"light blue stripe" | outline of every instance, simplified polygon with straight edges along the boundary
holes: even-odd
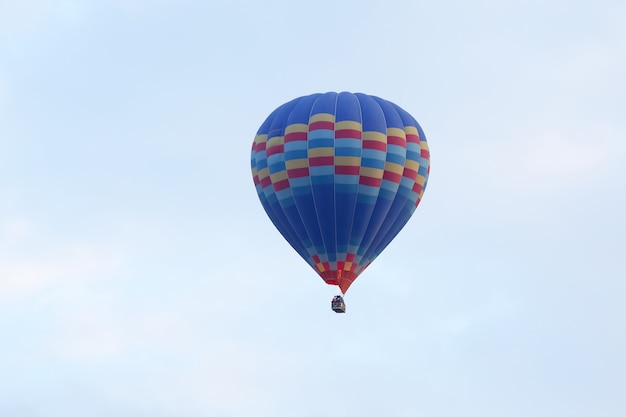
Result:
[[[290,187],[295,188],[305,187],[309,187],[311,182],[309,177],[299,177],[297,178],[289,178],[289,181]]]
[[[292,191],[288,188],[280,191],[276,192],[277,197],[281,202],[281,206],[284,208],[289,207],[295,204],[295,202],[292,196]]]
[[[269,202],[273,204],[277,202],[276,195],[275,197],[275,192],[272,186],[270,185],[263,189],[264,194],[268,200]]]
[[[361,145],[362,141],[358,139],[350,138],[337,138],[335,139],[336,143],[336,146],[339,147],[339,146],[344,147],[359,148],[359,150],[362,146]]]
[[[321,166],[311,167],[309,168],[310,174],[311,177],[316,176],[322,176],[327,175],[334,176],[334,165],[330,165],[328,166]]]
[[[363,149],[362,152],[362,158],[379,159],[384,160],[387,152],[373,149]]]
[[[360,184],[359,185],[359,190],[358,188],[359,195],[377,196],[378,194],[379,188],[377,187]]]
[[[390,191],[397,192],[397,190],[399,186],[399,184],[385,179],[382,180],[381,189],[385,189]]]
[[[390,201],[392,201],[397,193],[397,187],[394,188],[396,189],[390,189],[386,187],[381,187],[378,197],[379,199],[381,198]],[[386,181],[383,181],[383,185],[384,183]]]
[[[359,179],[359,175],[353,175],[335,174],[335,182],[338,184],[358,184]]]
[[[257,158],[257,171],[259,171],[262,169],[267,167],[267,160],[264,156],[263,158]]]
[[[308,142],[311,142],[313,140],[318,140],[323,139],[325,140],[330,139],[334,140],[334,130],[331,130],[321,129],[319,130],[315,130],[308,133]]]
[[[411,180],[412,179],[406,177],[402,177],[400,184],[400,188],[403,189],[412,189],[413,185],[414,185],[415,181]]]
[[[293,142],[288,142],[284,144],[284,150],[296,150],[307,149],[308,145],[307,146],[307,141],[295,141]]]
[[[293,193],[293,195],[298,197],[311,195],[312,191],[309,183],[307,186],[296,187],[292,187],[291,189]]]
[[[421,149],[420,144],[412,142],[407,142],[407,152],[415,152],[420,153]]]
[[[398,145],[388,145],[387,148],[387,153],[389,154],[400,155],[404,156],[406,153],[406,148],[403,147]]]

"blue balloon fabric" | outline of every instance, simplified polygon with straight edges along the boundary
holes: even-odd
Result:
[[[268,216],[282,235],[298,253],[328,284],[338,285],[344,294],[354,281],[385,248],[406,224],[420,202],[427,184],[430,167],[430,156],[424,132],[415,119],[399,106],[381,98],[360,93],[330,92],[300,97],[282,105],[272,112],[258,130],[253,143],[251,155],[252,174],[257,193]]]

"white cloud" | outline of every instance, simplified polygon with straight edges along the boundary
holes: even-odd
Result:
[[[509,189],[516,193],[521,189],[527,192],[540,193],[558,188],[567,188],[590,184],[613,173],[620,163],[620,157],[625,150],[617,135],[613,133],[609,127],[604,128],[598,127],[596,131],[581,125],[564,128],[563,126],[541,127],[515,134],[500,141],[485,142],[471,148],[461,150],[455,157],[458,163],[466,167],[468,173],[482,184],[501,189]]]
[[[272,387],[277,381],[271,377],[284,373],[285,369],[278,354],[261,349],[257,346],[247,345],[239,341],[228,341],[219,339],[197,345],[198,351],[193,355],[194,361],[186,367],[168,369],[165,376],[148,389],[153,392],[159,392],[160,401],[156,405],[153,401],[143,407],[180,409],[180,404],[186,404],[190,411],[209,410],[228,410],[232,413],[249,414],[260,408],[265,408],[276,399],[272,392]],[[146,392],[139,397],[147,399],[152,397]],[[267,372],[273,368],[274,372]]]
[[[247,314],[268,296],[268,290],[262,280],[250,280],[251,272],[238,271],[235,265],[223,266],[208,277],[191,277],[175,279],[165,276],[146,277],[147,270],[136,274],[128,270],[121,270],[118,277],[110,277],[104,285],[94,285],[74,279],[62,283],[50,274],[44,275],[48,281],[36,281],[37,286],[50,288],[43,303],[45,308],[55,317],[55,333],[44,343],[54,355],[72,361],[97,363],[108,358],[125,357],[137,349],[152,351],[156,348],[165,355],[175,352],[178,357],[197,357],[201,351],[213,356],[224,357],[221,353],[212,353],[213,345],[236,324],[240,317]],[[169,291],[151,289],[151,284],[160,288],[169,287]],[[82,273],[77,265],[77,276]],[[92,266],[104,267],[95,262]],[[136,288],[146,288],[138,293]],[[198,334],[198,327],[204,330]]]
[[[149,306],[148,296],[138,297],[132,302],[128,301],[123,287],[119,288],[110,282],[104,292],[84,287],[76,287],[58,294],[49,301],[50,307],[57,318],[57,329],[53,337],[45,343],[55,355],[71,361],[84,362],[99,362],[105,359],[131,354],[134,348],[152,351],[156,346],[165,353],[172,350],[180,350],[186,341],[193,340],[193,332],[189,326],[193,321],[193,309],[183,302],[179,302],[174,308],[164,301],[162,306]]]
[[[535,77],[552,93],[552,97],[542,97],[552,103],[553,107],[551,111],[557,113],[564,108],[584,109],[584,116],[589,116],[590,110],[604,112],[611,114],[612,100],[623,100],[626,85],[623,81],[623,75],[626,70],[626,38],[622,33],[614,37],[606,35],[602,39],[580,43],[575,43],[553,55],[545,58],[529,70],[535,71]]]
[[[21,243],[27,240],[32,231],[32,225],[25,217],[17,217],[16,218],[12,218],[4,222],[0,227],[0,238],[5,241],[11,244]]]
[[[0,257],[0,301],[33,295],[45,290],[75,282],[97,279],[114,270],[119,265],[119,256],[109,248],[101,248],[84,245],[74,245],[69,247],[54,250],[38,255],[17,253],[13,251]],[[27,225],[13,224],[7,232],[15,237],[23,236],[27,231]]]
[[[99,9],[105,7],[109,9],[118,9],[123,13],[130,13],[135,14],[146,6],[153,6],[154,3],[143,0],[121,0],[110,2],[88,2],[77,0],[24,0],[22,1],[0,1],[0,36],[29,33],[33,33],[43,26],[48,25],[64,24],[83,21],[97,15]]]
[[[554,82],[565,84],[583,83],[577,85],[583,88],[589,85],[590,80],[595,84],[608,84],[618,76],[622,75],[624,67],[626,67],[626,43],[623,41],[610,44],[588,44],[578,48],[562,58],[560,62],[557,62],[550,74]]]
[[[572,178],[578,174],[588,174],[595,175],[602,167],[610,162],[611,158],[610,150],[606,146],[590,140],[585,141],[569,138],[564,134],[555,133],[537,134],[532,141],[532,146],[526,146],[519,155],[521,160],[519,165],[522,174],[526,174],[537,179],[555,179],[559,181],[572,181]]]
[[[223,284],[214,281],[194,288],[192,284],[182,292],[130,294],[128,285],[119,280],[97,289],[79,285],[69,288],[48,299],[55,321],[55,330],[40,345],[40,355],[98,368],[111,361],[128,363],[122,380],[108,378],[98,384],[98,390],[105,393],[113,403],[148,412],[182,413],[190,415],[207,411],[228,410],[235,413],[248,414],[258,407],[271,407],[273,385],[281,375],[292,377],[288,358],[262,344],[255,343],[255,332],[240,322],[253,321],[254,314],[250,309],[255,303],[253,291],[237,291],[237,297],[230,297],[220,290],[222,285],[243,286],[239,276],[222,273]],[[185,287],[185,283],[178,283],[178,287]]]
[[[7,76],[1,72],[0,73],[0,109],[2,109],[8,103],[9,97],[9,82]]]
[[[37,26],[47,18],[54,8],[54,2],[49,0],[26,0],[17,2],[13,1],[6,1],[0,2],[0,29],[0,34],[4,34],[8,32],[27,30],[31,30]]]

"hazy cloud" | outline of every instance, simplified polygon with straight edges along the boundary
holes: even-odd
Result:
[[[68,247],[45,250],[36,255],[11,251],[0,256],[0,300],[12,299],[36,294],[42,291],[77,283],[99,279],[112,273],[119,265],[119,254],[109,248],[100,248],[87,245],[73,245]],[[14,245],[27,231],[26,225],[12,224],[8,231]]]

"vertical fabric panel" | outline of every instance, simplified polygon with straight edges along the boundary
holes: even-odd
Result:
[[[254,185],[262,205],[274,225],[295,250],[328,284],[338,285],[344,293],[359,275],[381,252],[405,225],[420,202],[427,184],[430,170],[430,155],[424,132],[412,116],[397,105],[378,97],[360,94],[330,92],[301,97],[284,104],[271,113],[258,130],[253,142],[251,153],[251,168]]]

